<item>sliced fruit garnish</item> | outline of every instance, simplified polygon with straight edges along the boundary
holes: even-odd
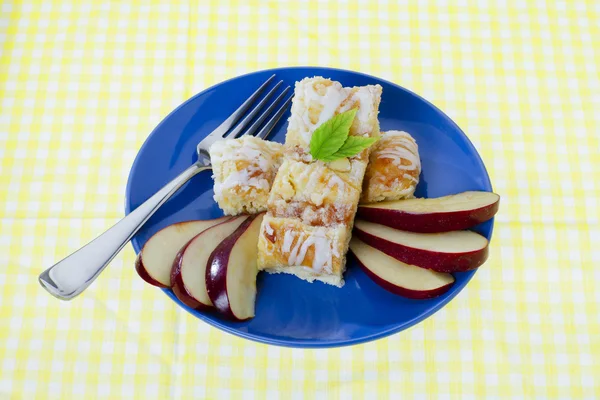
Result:
[[[223,217],[212,220],[197,220],[182,222],[170,225],[159,231],[150,238],[143,247],[136,260],[135,266],[136,270],[142,279],[155,286],[168,288],[171,284],[171,279],[170,275],[174,259],[178,252],[188,241],[199,233],[213,226],[221,223],[232,217]]]
[[[206,267],[211,254],[221,242],[231,235],[249,216],[237,216],[222,223],[209,228],[200,233],[193,238],[180,250],[172,264],[171,281],[173,291],[178,298],[185,304],[192,308],[200,310],[206,310],[212,308],[213,305],[208,295],[206,287]]]
[[[438,272],[403,263],[370,246],[356,238],[352,238],[350,245],[350,249],[357,259],[360,266],[371,279],[386,290],[396,294],[415,299],[420,299],[431,298],[443,294],[451,287],[454,282],[454,278],[451,274]]]
[[[256,294],[256,278],[258,271],[257,267],[258,239],[263,214],[255,216],[251,216],[239,226],[235,232],[219,244],[211,255],[207,264],[206,277],[206,284],[210,300],[220,312],[230,318],[237,320],[246,320],[254,316],[254,306]]]
[[[356,219],[354,227],[354,234],[357,238],[390,256],[405,263],[441,272],[455,272],[471,270],[478,267],[484,263],[488,255],[488,240],[479,234],[469,231],[458,231],[439,233],[418,233],[399,230],[382,225]]]
[[[415,232],[432,233],[467,229],[492,218],[498,211],[500,198],[497,194],[490,192],[467,191],[459,194],[435,198],[419,198],[360,205],[357,212],[357,217],[364,220],[385,225],[397,229]]]

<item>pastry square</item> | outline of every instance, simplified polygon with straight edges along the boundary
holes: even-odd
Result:
[[[342,224],[351,227],[360,197],[360,191],[345,181],[334,171],[327,167],[320,161],[308,164],[290,159],[285,159],[279,170],[273,183],[268,202],[268,210],[271,215],[278,217],[297,218],[304,224],[312,226],[330,226]]]
[[[408,132],[394,131],[387,131],[373,147],[364,180],[361,198],[361,203],[371,203],[375,202],[411,198],[419,181],[421,166],[417,143]]]
[[[274,217],[267,214],[263,219],[258,244],[258,269],[273,273],[286,273],[295,275],[310,282],[317,280],[339,287],[343,286],[343,273],[345,269],[345,259],[351,233],[342,224],[335,227],[317,227],[304,224],[296,218],[284,218]]]
[[[215,142],[209,150],[213,170],[214,188],[214,198],[225,215],[236,215],[244,213],[253,214],[266,211],[269,194],[272,184],[282,160],[283,148],[281,144],[264,140],[251,136],[244,136],[237,139],[227,139]]]
[[[337,286],[342,286],[347,251],[355,215],[369,158],[370,148],[355,156],[326,163],[312,159],[310,152],[310,140],[315,129],[335,115],[357,107],[357,112],[349,134],[370,137],[379,137],[379,126],[377,117],[382,88],[378,85],[349,88],[344,88],[340,83],[315,76],[296,83],[295,91],[285,144],[284,161],[276,176],[268,201],[268,211],[263,221],[259,238],[259,269],[275,273],[288,273],[311,282],[317,280]]]
[[[349,110],[357,107],[357,114],[348,134],[356,136],[379,137],[378,109],[381,97],[382,89],[380,85],[372,85],[357,87],[344,87],[338,82],[320,77],[314,77],[304,79],[296,83],[294,95],[286,138],[286,157],[305,162],[312,162],[312,157],[309,151],[310,140],[315,129],[335,115]],[[327,164],[338,173],[345,180],[360,190],[368,161],[369,149],[368,149],[351,158],[339,160]]]
[[[303,149],[308,150],[312,134],[315,129],[335,115],[349,110],[353,108],[358,108],[355,119],[350,130],[350,135],[374,137],[379,135],[379,126],[377,118],[382,89],[380,85],[372,85],[357,87],[345,88],[338,82],[320,77],[304,78],[295,84],[295,90],[286,138],[286,145],[290,147],[298,146]]]

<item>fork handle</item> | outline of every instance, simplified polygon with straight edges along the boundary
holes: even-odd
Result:
[[[54,296],[62,300],[70,300],[82,292],[94,281],[110,262],[131,239],[141,227],[156,211],[166,201],[187,181],[200,172],[212,168],[199,161],[184,171],[133,211],[91,242],[40,274],[39,281],[46,290]]]

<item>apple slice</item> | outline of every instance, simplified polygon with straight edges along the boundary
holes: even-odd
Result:
[[[155,234],[145,243],[136,260],[135,265],[136,270],[141,278],[152,285],[166,288],[170,287],[170,283],[171,279],[170,274],[174,259],[180,249],[191,239],[199,233],[206,229],[230,219],[232,217],[224,217],[211,220],[196,220],[177,223],[168,226],[159,231]]]
[[[242,223],[235,232],[219,244],[212,253],[207,264],[206,275],[206,284],[209,297],[216,309],[229,318],[240,321],[251,319],[254,315],[256,288],[258,241],[260,227],[264,214],[260,214],[255,216],[251,216]]]
[[[440,272],[456,272],[467,271],[478,267],[484,263],[488,255],[488,240],[479,234],[469,231],[458,231],[439,233],[417,233],[398,230],[382,225],[356,219],[354,227],[354,235],[361,240],[392,257],[405,263]]]
[[[458,194],[436,198],[419,198],[384,202],[372,204],[360,205],[357,213],[357,217],[367,221],[373,222],[408,231],[425,233],[442,232],[467,229],[492,218],[498,212],[500,196],[491,192],[468,191]]]
[[[239,216],[228,220],[222,223],[209,228],[198,234],[185,245],[180,250],[172,264],[171,279],[172,290],[179,299],[185,304],[192,308],[199,310],[207,310],[213,307],[206,288],[206,267],[210,256],[219,244],[236,230],[249,216]]]
[[[454,284],[454,278],[451,274],[438,272],[403,263],[370,246],[356,238],[352,238],[350,245],[350,249],[357,259],[360,266],[364,271],[372,280],[385,289],[393,293],[414,299],[424,299],[438,296],[446,292]]]

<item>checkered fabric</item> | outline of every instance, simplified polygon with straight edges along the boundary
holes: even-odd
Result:
[[[395,398],[488,398],[591,399],[600,397],[600,1],[387,1],[335,2],[265,1],[253,3],[231,0],[173,2],[57,1],[26,2],[2,0],[0,11],[0,398],[208,398],[212,399]],[[487,263],[455,300],[428,320],[391,337],[363,345],[329,350],[301,350],[265,346],[231,336],[196,320],[135,275],[133,248],[127,247],[89,290],[72,302],[59,302],[40,288],[36,275],[116,222],[122,215],[126,175],[143,140],[168,112],[190,96],[219,81],[259,69],[294,65],[332,66],[374,74],[416,91],[448,113],[471,138],[487,165],[495,189],[503,198]]]

